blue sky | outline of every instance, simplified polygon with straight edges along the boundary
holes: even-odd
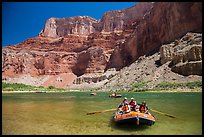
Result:
[[[17,44],[24,41],[25,39],[37,36],[40,31],[42,30],[47,19],[51,17],[55,17],[59,18],[76,16],[80,15],[81,16],[90,16],[96,19],[101,19],[103,14],[108,11],[122,9],[130,7],[138,3],[136,2],[2,2],[2,46],[13,45]]]

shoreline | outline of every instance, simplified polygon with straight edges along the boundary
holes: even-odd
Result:
[[[68,92],[74,92],[72,91],[3,91],[2,89],[2,93],[51,93],[58,92],[56,93],[61,92],[61,93]]]
[[[174,89],[160,90],[156,91],[154,90],[150,91],[152,90],[146,91],[142,91],[140,92],[152,93],[156,92],[156,93],[160,92],[164,93],[165,92],[202,92],[202,88],[197,88],[199,89]],[[77,90],[78,91],[73,90],[63,91],[3,91],[2,89],[2,93],[58,93],[73,92],[87,92],[87,91],[83,91]],[[107,91],[88,91],[89,92],[108,92],[112,93],[113,92]],[[125,92],[129,93],[126,91],[117,91],[120,92]],[[135,93],[137,93],[136,91]],[[140,93],[139,91],[138,93]]]
[[[163,90],[153,91],[149,90],[151,91],[145,91],[148,92],[202,92],[202,88],[200,89],[173,89]]]

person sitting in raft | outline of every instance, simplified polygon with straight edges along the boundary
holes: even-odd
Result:
[[[138,104],[136,104],[135,110],[136,112],[140,112],[140,105]]]
[[[124,97],[124,99],[120,104],[118,107],[118,108],[122,108],[120,107],[124,106],[124,104],[126,101],[128,105],[129,103],[126,97]]]
[[[144,100],[140,106],[140,109],[139,109],[141,113],[143,113],[153,116],[155,119],[156,117],[149,112],[149,110],[148,106],[147,106],[145,101]]]
[[[116,92],[114,92],[111,96],[117,97],[116,96]]]
[[[130,105],[126,102],[124,102],[124,106],[123,104],[122,109],[123,113],[125,113],[125,114],[130,112]]]
[[[148,107],[145,101],[144,100],[140,106],[140,109],[139,109],[141,113],[149,114]]]
[[[135,98],[131,98],[131,101],[129,103],[131,110],[132,111],[136,111],[136,106],[137,104],[135,100],[133,99]]]

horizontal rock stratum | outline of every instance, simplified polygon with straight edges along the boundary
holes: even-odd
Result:
[[[26,39],[25,41],[16,45],[10,45],[2,48],[2,75],[4,80],[12,78],[20,78],[27,75],[27,76],[35,78],[42,78],[41,82],[31,82],[32,85],[41,85],[48,86],[53,85],[63,87],[68,87],[76,82],[76,78],[85,74],[94,73],[102,74],[107,70],[113,68],[119,70],[129,65],[135,61],[141,56],[146,55],[150,55],[153,53],[158,52],[160,47],[165,44],[172,42],[176,39],[180,38],[189,32],[202,32],[202,2],[141,2],[131,7],[126,9],[106,12],[100,21],[88,16],[76,16],[68,18],[55,18],[53,17],[47,20],[43,29],[36,37]],[[190,64],[184,64],[181,66],[174,64],[175,67],[171,70],[183,75],[180,71],[184,68],[189,71]],[[69,76],[71,78],[65,80],[65,76]],[[199,72],[198,75],[203,74]],[[60,78],[64,80],[59,80]]]

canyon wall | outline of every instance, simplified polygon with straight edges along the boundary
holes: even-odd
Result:
[[[34,77],[39,76],[45,76],[50,75],[57,76],[61,74],[69,74],[71,73],[77,77],[90,73],[102,73],[111,68],[118,70],[134,62],[141,56],[145,55],[147,56],[159,51],[159,49],[163,44],[171,42],[183,36],[188,32],[202,32],[202,2],[141,2],[131,7],[126,9],[105,12],[101,20],[97,20],[87,16],[78,16],[67,18],[55,18],[53,17],[47,20],[44,27],[40,33],[35,37],[27,39],[20,44],[7,46],[2,48],[2,70],[3,78],[10,77],[16,77],[24,74],[28,74]],[[178,72],[175,68],[174,72]]]

